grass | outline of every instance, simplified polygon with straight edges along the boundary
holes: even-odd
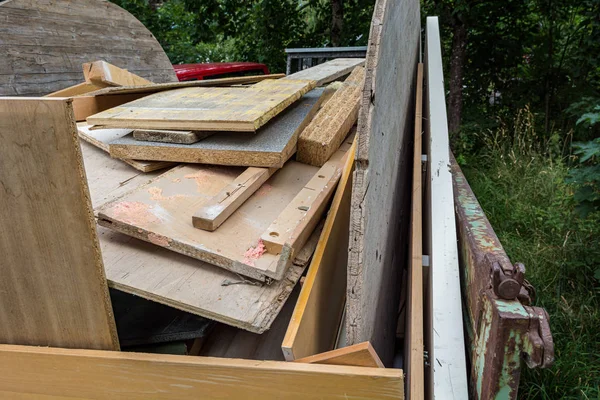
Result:
[[[468,180],[511,260],[525,263],[527,278],[537,290],[535,304],[548,310],[555,347],[555,362],[551,368],[530,370],[523,364],[519,393],[520,399],[600,399],[600,285],[593,274],[600,266],[600,216],[596,213],[582,220],[576,212],[571,187],[564,182],[569,170],[567,164],[550,150],[549,142],[538,146],[539,139],[533,133],[532,115],[518,116],[511,133],[504,129],[482,138],[485,151],[479,151],[476,157],[460,157],[466,162],[463,169]]]

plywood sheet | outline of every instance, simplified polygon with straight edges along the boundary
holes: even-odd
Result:
[[[132,102],[113,108],[87,118],[90,124],[121,128],[151,129],[198,130],[223,131],[243,131],[254,132],[314,87],[316,82],[305,80],[279,80],[267,79],[248,87],[197,87],[172,90],[153,94]]]
[[[365,65],[365,59],[357,58],[337,58],[307,69],[291,74],[283,79],[303,79],[316,81],[318,86],[323,85],[349,74],[355,67]]]
[[[254,134],[230,132],[219,132],[196,143],[188,145],[146,142],[135,140],[132,135],[125,135],[111,142],[110,147],[111,155],[118,158],[163,161],[173,161],[221,165],[268,167],[280,168],[291,156],[295,152],[298,135],[310,121],[317,111],[322,100],[323,89],[315,89],[306,94],[294,104]]]
[[[296,360],[296,362],[311,363],[337,365],[342,365],[368,367],[381,368],[385,368],[379,357],[369,342],[364,342],[362,343],[322,353]]]
[[[100,349],[118,349],[119,345],[98,243],[71,104],[66,99],[30,99],[0,98],[0,186],[2,190],[0,197],[0,308],[0,339],[1,343]]]
[[[172,65],[160,45],[149,31],[135,17],[111,2],[104,0],[12,0],[0,2],[0,55],[0,96],[41,96],[83,82],[82,64],[95,60],[104,60],[154,82],[173,82],[177,81]]]

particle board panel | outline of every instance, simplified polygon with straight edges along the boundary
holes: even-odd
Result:
[[[262,128],[258,130],[256,134],[229,132],[219,132],[199,142],[190,145],[144,142],[136,140],[130,135],[126,135],[111,142],[110,147],[111,156],[119,158],[164,161],[174,161],[207,164],[281,168],[296,150],[296,143],[299,134],[310,121],[318,110],[322,100],[323,89],[318,88],[309,92]]]
[[[364,367],[385,368],[379,357],[369,342],[364,342],[362,343],[334,350],[295,360],[297,362],[323,364],[338,365],[357,366]]]
[[[346,315],[346,332],[348,345],[369,341],[386,365],[391,365],[394,352],[396,322],[400,293],[399,274],[408,259],[408,230],[410,214],[410,179],[414,110],[413,106],[420,35],[420,10],[418,0],[396,1],[378,0],[375,5],[367,52],[365,82],[357,128],[358,140],[356,167],[353,179]]]
[[[152,82],[128,71],[101,60],[82,64],[83,72],[86,82],[91,83],[98,83],[111,86],[122,86],[145,85],[152,84]]]
[[[350,73],[354,68],[365,65],[365,59],[357,58],[337,58],[307,69],[291,74],[283,79],[293,79],[312,80],[317,82],[317,86],[321,86],[328,83],[336,80]]]
[[[119,128],[218,131],[254,132],[305,94],[315,87],[315,82],[306,80],[281,80],[267,79],[248,87],[197,87],[178,89],[152,94],[142,98],[88,117],[87,121],[91,124]]]
[[[92,213],[88,188],[86,184],[71,102],[66,99],[28,99],[0,98],[0,184],[3,193],[0,197],[0,251],[2,258],[0,266],[0,343],[117,350],[119,345]]]
[[[0,393],[10,398],[29,399],[122,399],[135,400],[152,398],[158,400],[176,400],[237,398],[266,400],[277,399],[374,399],[403,399],[403,370],[265,361],[225,359],[219,358],[82,350],[0,345]]]
[[[450,152],[446,110],[440,34],[437,17],[428,17],[426,23],[425,60],[424,66],[425,84],[425,134],[423,141],[428,155],[426,180],[428,187],[426,202],[426,251],[429,255],[430,269],[428,286],[429,306],[427,323],[431,332],[443,332],[443,334],[430,334],[428,345],[432,368],[428,391],[433,399],[463,399],[468,397],[467,372],[465,352],[461,295],[452,176],[450,168]]]
[[[320,238],[291,320],[281,346],[286,359],[290,361],[328,351],[335,348],[342,314],[344,309],[346,295],[348,234],[350,217],[351,175],[353,170],[356,141],[354,141],[347,158],[346,163]]]

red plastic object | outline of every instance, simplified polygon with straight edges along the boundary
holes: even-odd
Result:
[[[179,81],[185,81],[211,79],[230,77],[235,76],[254,75],[269,74],[270,72],[265,64],[249,62],[229,62],[225,63],[211,63],[189,64],[184,64],[174,65],[175,72]]]

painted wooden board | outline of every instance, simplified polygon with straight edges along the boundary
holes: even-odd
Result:
[[[346,297],[346,286],[348,235],[350,213],[351,175],[353,170],[356,145],[356,140],[350,149],[339,185],[337,189],[305,281],[284,339],[281,346],[286,359],[290,361],[328,351],[335,347]]]
[[[403,399],[403,370],[265,361],[224,359],[220,358],[81,350],[0,345],[0,397],[6,398],[55,400],[80,399],[108,400],[119,399],[138,400],[151,398],[161,400],[221,399],[225,398],[257,400],[292,399]]]
[[[113,129],[91,130],[89,125],[85,123],[78,123],[77,126],[78,133],[80,138],[108,153],[109,151],[109,143],[115,139],[131,133],[131,129]],[[148,172],[163,169],[177,165],[177,163],[157,161],[146,161],[127,159],[119,159],[142,172]]]
[[[190,130],[254,132],[301,97],[316,86],[314,81],[300,80],[280,80],[267,79],[248,87],[198,87],[178,89],[152,94],[138,100],[113,108],[87,118],[90,124],[121,128]]]
[[[90,83],[103,84],[111,86],[121,86],[144,85],[152,84],[152,82],[126,70],[115,66],[105,61],[101,60],[82,64],[83,72],[86,82]]]
[[[422,245],[423,237],[422,225],[423,221],[422,210],[423,205],[422,192],[422,167],[421,163],[422,147],[423,63],[418,64],[416,92],[415,111],[413,164],[411,209],[411,226],[408,274],[407,318],[405,330],[406,334],[405,347],[405,370],[407,374],[407,397],[417,400],[425,398],[425,386],[424,375],[425,369],[424,350],[424,320],[423,267],[422,259],[424,254]]]
[[[238,177],[241,172],[240,168],[195,165],[185,165],[174,168],[145,185],[101,207],[98,211],[98,223],[104,226],[245,276],[262,281],[270,279],[281,280],[297,251],[288,251],[278,255],[268,253],[260,239],[262,233],[319,170],[315,167],[290,161],[256,192],[214,232],[199,230],[192,225],[193,213]]]
[[[188,145],[144,142],[136,140],[131,135],[126,135],[110,143],[111,156],[119,158],[164,161],[173,161],[208,164],[281,168],[296,150],[296,144],[298,135],[310,121],[318,110],[322,100],[323,89],[315,89],[305,95],[298,101],[254,134],[230,132],[219,132],[199,142]]]
[[[337,149],[357,121],[361,96],[364,84],[364,67],[357,67],[345,81],[328,102],[324,104],[310,124],[300,133],[298,143],[297,160],[311,165],[322,166]]]
[[[334,350],[295,360],[296,362],[320,364],[341,365],[380,368],[385,368],[379,357],[369,342],[364,342],[362,343]]]
[[[174,143],[183,144],[193,144],[213,134],[213,132],[191,131],[156,130],[145,130],[135,129],[132,134],[134,139],[138,140],[154,142]]]
[[[429,319],[427,323],[433,332],[444,332],[440,335],[430,334],[429,357],[433,362],[429,390],[433,399],[463,399],[468,397],[467,373],[460,283],[452,175],[450,168],[450,152],[445,99],[443,67],[439,28],[437,17],[428,17],[426,26],[425,65],[425,136],[423,140],[428,156],[426,182],[429,187],[426,196],[426,237],[428,241],[424,243],[425,251],[429,255],[430,261],[428,289]]]
[[[118,349],[119,345],[90,203],[71,103],[66,99],[31,99],[0,98],[0,185],[3,189],[0,200],[0,252],[2,259],[0,267],[0,343],[99,349]]]
[[[98,234],[108,282],[110,286],[163,304],[257,333],[268,330],[288,298],[294,286],[307,266],[316,246],[320,231],[318,227],[300,254],[295,258],[284,279],[274,282],[270,285],[260,285],[255,282],[241,284],[246,281],[236,274],[138,239],[98,226]],[[145,183],[153,176],[158,176],[158,171],[141,175],[118,160],[107,157],[102,151],[86,142],[81,144],[93,206],[97,207]]]
[[[135,17],[111,2],[104,0],[12,0],[0,2],[0,55],[0,96],[41,96],[83,82],[81,64],[95,60],[104,60],[154,82],[175,82],[177,79],[170,61],[152,34]]]
[[[293,79],[312,80],[317,82],[317,86],[321,86],[328,83],[336,80],[352,72],[352,70],[358,66],[363,66],[365,63],[365,59],[357,58],[337,58],[307,69],[291,74],[283,79]]]
[[[398,305],[400,296],[399,275],[408,259],[408,233],[410,209],[410,180],[414,110],[413,106],[420,37],[420,15],[419,2],[415,0],[397,1],[377,0],[370,32],[367,54],[365,82],[358,122],[358,140],[356,168],[353,179],[346,315],[347,345],[370,341],[385,365],[391,365],[394,350]]]
[[[277,169],[271,168],[261,168],[249,167],[229,184],[223,188],[220,192],[203,204],[201,208],[192,215],[192,223],[196,228],[211,231],[215,230],[230,216],[255,192],[264,184]]]

